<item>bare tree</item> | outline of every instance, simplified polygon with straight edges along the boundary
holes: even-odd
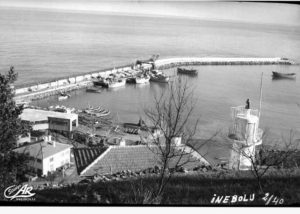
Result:
[[[203,164],[209,164],[197,151],[206,143],[191,146],[192,139],[197,131],[199,120],[194,114],[196,100],[193,94],[193,90],[189,87],[186,79],[178,78],[174,82],[170,83],[169,87],[158,96],[154,96],[154,108],[144,110],[149,124],[146,128],[148,133],[147,144],[150,150],[155,153],[161,168],[159,174],[158,184],[154,192],[155,197],[161,197],[167,184],[174,173],[179,170],[184,170],[183,167],[195,162],[200,165],[200,158]],[[209,143],[213,136],[206,142]]]

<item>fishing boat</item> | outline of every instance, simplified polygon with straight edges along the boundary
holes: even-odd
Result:
[[[87,87],[86,92],[98,93],[101,93],[102,92],[101,89],[94,87],[92,88],[88,88]]]
[[[159,75],[151,75],[150,77],[150,81],[162,83],[168,83],[170,78],[169,77],[162,74],[157,74]]]
[[[133,84],[137,83],[136,82],[136,78],[132,77],[130,77],[126,79],[126,83]]]
[[[151,73],[155,75],[158,75],[163,74],[162,71],[158,70],[152,70]]]
[[[150,77],[151,76],[145,75],[141,76],[138,76],[135,78],[136,84],[142,84],[149,83]]]
[[[296,77],[296,74],[294,73],[284,73],[272,71],[273,77],[274,78],[279,78],[277,79],[282,78],[287,78],[291,79]]]
[[[115,88],[123,86],[126,84],[126,79],[117,79],[110,81],[108,85],[109,88]]]
[[[107,79],[102,78],[98,78],[98,80],[94,80],[93,82],[94,86],[100,86],[106,88],[110,87],[109,86],[109,80]]]
[[[60,101],[68,99],[70,96],[69,94],[61,92],[59,96],[58,97],[59,102]]]
[[[177,69],[177,73],[182,74],[193,75],[197,75],[198,73],[196,69],[192,69],[182,68],[178,67]]]

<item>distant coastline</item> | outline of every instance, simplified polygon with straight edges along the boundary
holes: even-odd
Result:
[[[239,27],[243,27],[244,26],[248,28],[251,27],[258,26],[262,28],[270,28],[270,29],[279,27],[287,30],[291,28],[293,32],[300,27],[299,23],[259,23],[251,21],[243,21],[231,19],[204,18],[203,17],[191,16],[169,15],[150,14],[146,14],[138,13],[134,14],[125,12],[115,12],[97,11],[79,10],[63,9],[45,8],[31,7],[9,6],[0,6],[0,10],[19,10],[24,11],[45,12],[52,13],[81,14],[99,16],[109,16],[130,17],[147,18],[168,19],[187,20],[197,22],[209,23],[211,24],[216,23],[232,25],[235,25]]]

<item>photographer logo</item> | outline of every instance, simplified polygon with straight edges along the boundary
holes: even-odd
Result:
[[[29,186],[26,184],[24,185],[14,185],[7,188],[6,189],[4,192],[5,199],[6,198],[12,200],[14,199],[19,200],[33,200],[32,196],[33,197],[36,193],[32,193],[33,187]]]

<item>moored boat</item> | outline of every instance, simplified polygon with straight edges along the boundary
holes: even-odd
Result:
[[[168,83],[170,78],[169,77],[162,74],[157,74],[159,75],[151,75],[150,77],[150,81],[162,83]]]
[[[90,88],[88,88],[87,87],[86,92],[98,93],[101,93],[102,92],[101,89],[94,87]]]
[[[60,101],[68,99],[70,96],[69,94],[64,93],[60,93],[59,97],[58,95],[58,100]]]
[[[294,73],[284,73],[272,71],[273,77],[274,78],[287,78],[291,79],[296,77],[296,74]]]
[[[136,84],[142,84],[149,83],[150,77],[151,76],[145,75],[141,76],[138,76],[135,78]]]
[[[109,81],[107,79],[99,78],[98,80],[94,80],[93,82],[94,86],[100,86],[106,88],[108,88],[109,84]]]
[[[133,84],[137,83],[136,82],[136,78],[132,77],[130,77],[126,79],[126,83]]]
[[[197,75],[198,73],[196,69],[192,69],[182,68],[178,67],[177,70],[178,73],[182,74],[193,75]]]
[[[123,86],[126,84],[126,79],[115,79],[117,80],[113,80],[109,82],[108,87],[111,88],[115,88]]]
[[[152,70],[151,73],[155,75],[158,75],[163,74],[162,71],[158,70]]]

